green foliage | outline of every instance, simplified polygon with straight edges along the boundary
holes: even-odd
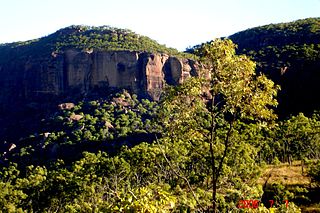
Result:
[[[246,49],[247,50],[253,50],[255,51],[260,50],[260,47],[266,47],[270,49],[274,47],[280,47],[284,44],[304,44],[308,45],[320,42],[319,38],[320,30],[320,18],[309,18],[307,19],[303,19],[288,23],[272,24],[254,28],[243,31],[230,36],[230,39],[239,45],[240,50]]]
[[[274,157],[272,161],[272,164],[275,165],[279,165],[281,163],[277,157]]]
[[[229,37],[234,42],[238,45],[238,52],[252,57],[257,63],[257,71],[264,73],[276,82],[281,85],[282,90],[279,94],[279,100],[280,104],[278,110],[282,118],[301,112],[310,114],[320,107],[319,96],[313,92],[319,90],[317,79],[319,79],[319,75],[320,43],[320,33],[319,29],[320,23],[320,18],[309,18],[287,23],[273,24],[249,29],[235,34]]]
[[[308,199],[304,197],[308,190],[297,187],[291,191],[284,185],[273,185],[269,192],[278,203],[282,203],[283,199],[290,200],[288,208],[284,205],[279,205],[271,210],[261,206],[257,209],[237,209],[237,205],[240,200],[259,199],[267,194],[267,190],[257,183],[261,170],[261,166],[270,162],[319,158],[319,135],[320,121],[318,113],[311,117],[299,114],[286,120],[277,121],[273,110],[277,103],[274,98],[278,90],[277,86],[263,75],[255,74],[255,64],[247,56],[236,55],[235,46],[231,41],[219,39],[198,48],[197,52],[204,66],[203,73],[198,77],[187,79],[184,84],[174,87],[167,87],[160,103],[147,100],[141,100],[125,91],[105,98],[85,100],[76,104],[74,108],[57,111],[46,119],[40,132],[18,141],[16,148],[1,155],[0,184],[0,208],[7,212],[194,212],[213,211],[215,208],[221,212],[301,212],[291,200]],[[317,182],[319,164],[310,166],[309,175]],[[113,34],[110,39],[114,42],[126,38],[118,34]],[[81,34],[81,44],[87,44],[91,41]],[[80,33],[72,27],[69,33]],[[85,28],[81,32],[86,33],[91,30]],[[18,163],[6,165],[9,161]]]
[[[2,53],[0,56],[0,61],[10,59],[14,54],[13,49],[19,49],[20,57],[45,55],[49,56],[53,53],[57,53],[62,52],[68,49],[78,49],[87,52],[94,50],[99,51],[113,50],[118,51],[126,50],[131,51],[142,51],[156,53],[165,53],[167,54],[181,57],[194,58],[194,56],[190,54],[182,53],[173,48],[169,48],[164,45],[159,44],[155,41],[145,36],[139,35],[127,29],[119,29],[108,26],[94,27],[78,25],[74,25],[61,29],[54,33],[42,38],[28,41],[1,45],[0,49]]]
[[[293,202],[289,202],[288,205],[288,207],[286,204],[282,204],[279,208],[277,208],[276,212],[287,213],[291,212],[294,213],[301,213],[301,209],[294,203]]]
[[[319,184],[320,182],[320,161],[318,161],[320,160],[316,161],[316,163],[311,164],[308,169],[308,174],[311,178],[312,182],[317,183],[315,184]]]
[[[201,74],[204,78],[192,78],[182,85],[168,90],[167,95],[162,104],[164,110],[160,116],[165,128],[165,135],[160,141],[165,144],[164,150],[170,160],[172,169],[184,182],[200,184],[208,190],[213,190],[211,199],[213,211],[217,208],[223,212],[234,207],[235,200],[234,193],[243,194],[247,190],[254,188],[254,180],[257,175],[257,166],[254,160],[257,151],[243,133],[248,132],[252,126],[246,125],[241,121],[247,121],[254,126],[275,118],[271,106],[276,106],[275,96],[278,88],[267,77],[255,75],[255,64],[246,57],[235,55],[235,45],[229,40],[217,40],[204,45],[197,50],[206,70]],[[207,104],[203,100],[203,89],[209,97]],[[230,195],[226,189],[235,190]],[[224,198],[219,200],[220,195]],[[167,150],[177,150],[168,152]],[[228,202],[223,201],[228,199]]]
[[[295,160],[299,160],[319,158],[320,150],[320,121],[316,113],[311,117],[307,117],[301,113],[298,115],[292,117],[286,120],[281,121],[274,125],[270,129],[265,132],[265,137],[261,139],[265,143],[261,143],[261,156],[266,162],[270,163],[275,162],[279,160],[282,162],[287,162],[290,164]]]
[[[320,23],[320,18],[308,18],[287,23],[273,24],[266,25],[253,28],[242,31],[228,37],[238,46],[237,54],[245,54],[257,63],[257,73],[263,73],[278,84],[282,86],[278,96],[279,105],[277,109],[277,114],[283,119],[287,118],[300,112],[310,115],[314,110],[318,110],[320,106],[319,97],[314,91],[320,90],[318,81],[319,77],[320,43],[320,33],[319,29]],[[202,45],[197,45],[191,48],[186,51],[194,54]]]
[[[7,157],[9,160],[26,165],[47,165],[59,158],[65,160],[66,163],[71,162],[80,158],[83,151],[90,151],[95,152],[99,150],[104,150],[110,153],[118,151],[121,146],[125,145],[132,146],[144,142],[151,142],[155,134],[160,133],[162,129],[161,124],[155,122],[155,118],[160,108],[153,101],[133,99],[129,93],[125,92],[112,95],[103,100],[94,100],[83,103],[77,103],[73,109],[61,110],[55,113],[45,121],[43,128],[46,133],[36,134],[21,140],[18,147]],[[80,119],[78,120],[74,119],[77,115]],[[70,156],[70,152],[76,153]]]
[[[28,197],[28,195],[23,192],[24,191],[18,189],[15,185],[15,180],[19,174],[19,172],[16,167],[16,165],[11,165],[6,169],[2,170],[0,174],[1,179],[0,186],[0,208],[5,211],[8,212],[23,212],[21,207],[22,205],[22,201]]]

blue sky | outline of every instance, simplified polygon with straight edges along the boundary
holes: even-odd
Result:
[[[114,27],[130,29],[137,33],[148,36],[162,44],[182,50],[189,46],[210,40],[217,37],[226,36],[245,29],[272,23],[286,22],[309,17],[320,17],[320,0],[206,0],[2,0],[0,8],[0,43],[28,40],[44,36],[52,33],[61,28],[75,24],[93,25],[94,26],[109,25]]]

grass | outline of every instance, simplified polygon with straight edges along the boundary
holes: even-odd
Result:
[[[276,183],[280,183],[287,186],[294,185],[302,185],[307,187],[310,186],[311,182],[310,178],[306,175],[306,169],[304,165],[304,172],[302,175],[302,168],[301,161],[295,161],[290,165],[287,163],[285,163],[277,165],[268,165],[262,174],[258,181],[259,184],[263,184],[267,181],[268,184]]]
[[[320,205],[319,201],[320,197],[320,193],[318,196],[319,189],[312,186],[310,177],[307,176],[307,169],[305,165],[302,173],[302,166],[301,161],[295,161],[290,165],[287,163],[282,163],[278,165],[267,165],[264,169],[261,176],[258,180],[258,183],[262,185],[267,185],[271,186],[274,183],[279,183],[285,186],[288,190],[292,189],[297,186],[306,188],[309,191],[308,196],[309,198],[309,195],[312,201],[308,204],[302,204],[296,203],[301,209],[303,213],[320,212]]]

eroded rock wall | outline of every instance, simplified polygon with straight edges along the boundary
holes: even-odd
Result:
[[[76,91],[84,94],[96,87],[107,87],[126,88],[138,94],[150,97],[155,100],[158,100],[165,83],[172,85],[181,83],[187,78],[197,72],[193,61],[185,59],[180,59],[164,54],[140,52],[128,51],[91,51],[86,52],[73,49],[71,49],[59,54],[55,53],[47,57],[18,59],[17,61],[11,61],[0,65],[0,73],[2,77],[0,80],[0,87],[3,89],[0,93],[0,104],[4,105],[10,103],[15,103],[33,100],[38,97],[49,96],[57,96],[72,91]]]

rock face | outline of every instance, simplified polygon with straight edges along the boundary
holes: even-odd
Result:
[[[191,75],[196,74],[195,62],[187,59],[180,59],[163,54],[128,51],[90,51],[86,52],[73,49],[69,49],[63,53],[52,53],[49,57],[25,58],[4,63],[0,63],[0,88],[0,106],[8,107],[4,105],[18,104],[27,100],[35,100],[39,97],[48,96],[57,96],[71,91],[75,91],[84,94],[97,87],[106,87],[125,88],[141,95],[150,97],[154,100],[158,100],[165,82],[169,84],[174,85],[182,82]]]

